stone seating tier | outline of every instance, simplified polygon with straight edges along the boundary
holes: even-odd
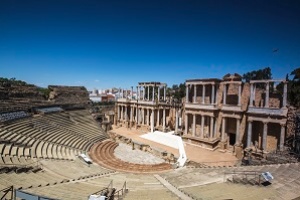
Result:
[[[90,152],[89,153],[90,156],[93,161],[105,167],[116,170],[128,172],[142,173],[146,173],[164,171],[170,170],[172,167],[170,164],[166,163],[155,164],[151,165],[141,164],[136,164],[123,161],[119,159],[114,156],[114,150],[118,145],[118,143],[111,141],[107,141],[109,140],[103,142],[97,143],[92,147]]]

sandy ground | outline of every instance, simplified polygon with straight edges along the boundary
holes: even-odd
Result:
[[[186,154],[188,159],[199,163],[202,163],[213,166],[224,166],[233,165],[238,159],[231,153],[224,153],[217,150],[213,151],[202,148],[191,144],[185,143],[185,148]],[[146,132],[143,132],[139,130],[133,129],[129,129],[122,127],[118,128],[114,127],[112,131],[119,135],[121,135],[131,139],[138,142],[150,145],[153,148],[155,148],[167,151],[172,153],[176,156],[178,156],[179,155],[178,150],[165,145],[154,142],[140,137],[140,135],[146,134]]]

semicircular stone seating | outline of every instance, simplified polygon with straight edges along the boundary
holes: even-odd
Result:
[[[156,173],[160,171],[166,171],[172,169],[172,165],[168,163],[150,164],[139,164],[126,162],[115,157],[114,152],[115,149],[118,145],[118,143],[109,140],[105,140],[107,141],[99,142],[93,145],[89,153],[90,156],[93,161],[107,168],[126,172],[145,173],[149,173],[154,172]]]

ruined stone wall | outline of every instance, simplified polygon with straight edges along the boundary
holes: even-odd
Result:
[[[32,85],[15,85],[9,84],[7,85],[1,85],[0,88],[0,102],[1,100],[0,108],[0,112],[7,112],[19,110],[24,110],[29,109],[34,105],[38,105],[42,104],[46,100],[43,94],[39,92],[38,88],[36,86]]]
[[[290,106],[288,110],[287,119],[287,123],[286,128],[287,126],[286,132],[286,136],[287,138],[293,136],[295,134],[296,122],[295,124],[297,109],[294,107]]]
[[[238,87],[240,87],[236,84],[227,84],[227,86],[228,90],[227,88],[226,104],[237,105],[238,103]]]
[[[49,98],[50,101],[55,103],[74,104],[81,104],[85,105],[89,103],[89,94],[85,87],[81,86],[49,86],[50,91]]]

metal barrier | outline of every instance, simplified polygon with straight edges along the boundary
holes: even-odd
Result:
[[[14,199],[14,191],[13,186],[12,186],[5,188],[1,190],[0,189],[0,193],[3,192],[2,196],[0,200],[5,200],[8,198],[6,198],[9,193],[10,193],[10,198],[11,200]]]
[[[242,180],[244,180],[239,182],[242,182],[247,181],[247,183],[251,183],[251,181],[255,181],[254,182],[254,183],[252,182],[252,184],[261,185],[262,181],[261,180],[261,172],[255,171],[235,171],[231,172],[226,172],[224,173],[224,177],[223,181],[225,182],[227,177],[227,175],[238,175],[242,176]],[[233,182],[237,181],[234,179],[237,178],[233,176],[232,179]],[[249,178],[249,177],[255,177],[250,179]]]
[[[128,193],[127,185],[126,181],[125,181],[122,188],[120,190],[116,191],[115,191],[113,195],[108,197],[108,199],[112,199],[110,198],[113,197],[113,199],[119,199],[117,200],[122,199],[123,199],[124,195],[127,193]]]
[[[33,200],[59,200],[57,199],[51,198],[44,196],[34,194],[26,192],[19,190],[15,190],[15,197],[22,198],[20,199]]]

